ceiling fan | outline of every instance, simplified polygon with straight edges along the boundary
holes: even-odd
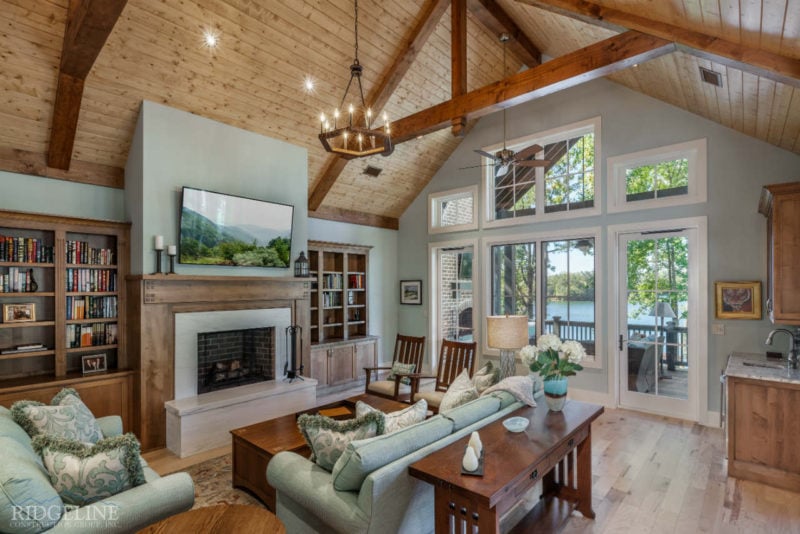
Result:
[[[507,131],[506,109],[504,107],[503,112],[503,148],[493,154],[483,150],[477,149],[473,151],[493,161],[491,165],[496,167],[495,173],[495,177],[499,177],[505,175],[514,167],[544,167],[550,164],[550,160],[543,160],[531,159],[537,153],[542,151],[543,149],[539,144],[534,144],[523,149],[517,152],[506,147]],[[503,74],[505,77],[506,69],[506,43],[511,39],[508,33],[502,33],[499,38],[503,45]],[[480,165],[466,168],[482,167],[486,165]]]

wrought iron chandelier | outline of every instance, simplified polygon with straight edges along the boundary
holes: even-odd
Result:
[[[353,63],[350,67],[350,78],[338,108],[334,110],[332,117],[328,118],[323,112],[320,117],[320,131],[319,138],[326,151],[338,154],[341,158],[350,159],[378,154],[388,157],[393,151],[393,146],[391,141],[389,120],[385,111],[382,118],[383,127],[372,128],[375,117],[372,110],[365,103],[361,81],[363,69],[358,60],[358,0],[355,0],[355,57]],[[360,109],[350,103],[347,110],[347,116],[343,117],[341,113],[354,79],[357,83],[360,100]]]

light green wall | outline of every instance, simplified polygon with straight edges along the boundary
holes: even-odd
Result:
[[[497,113],[480,120],[401,218],[398,246],[398,275],[400,279],[423,279],[424,287],[429,287],[427,263],[428,242],[530,232],[556,231],[571,228],[601,226],[603,230],[599,251],[604,259],[604,269],[607,274],[611,264],[606,245],[606,226],[669,217],[708,216],[708,274],[709,324],[713,321],[713,280],[766,280],[766,221],[756,210],[761,186],[765,184],[800,180],[800,156],[778,148],[605,80],[598,80],[515,107],[507,112],[508,138],[512,139],[598,116],[602,118],[601,159],[596,168],[598,182],[606,184],[606,158],[652,148],[700,138],[708,138],[708,202],[704,204],[608,215],[605,210],[607,192],[602,193],[603,216],[430,236],[427,232],[427,198],[429,193],[481,183],[480,169],[462,169],[481,163],[473,150],[502,141],[502,113]],[[759,321],[725,321],[726,336],[708,336],[708,382],[706,386],[709,411],[719,410],[719,372],[731,350],[764,351],[763,341],[771,327],[767,320]],[[399,331],[427,332],[429,295],[425,294],[423,307],[398,306]],[[602,370],[586,370],[571,380],[576,387],[602,392],[608,392],[608,368],[606,364]],[[609,294],[606,283],[599,283],[600,313],[606,313]],[[607,317],[605,324],[613,329],[612,322]]]
[[[381,357],[383,361],[391,361],[397,329],[398,282],[397,271],[397,231],[311,218],[308,225],[309,239],[370,246],[368,281],[369,295],[369,334],[381,336]]]
[[[292,244],[292,260],[307,246],[307,152],[304,148],[227,125],[183,111],[151,102],[143,101],[132,147],[126,167],[126,209],[133,226],[131,271],[135,274],[153,272],[155,265],[153,239],[155,235],[164,235],[166,244],[178,244],[181,187],[186,186],[294,205],[294,217]],[[287,269],[184,265],[176,264],[176,272],[182,274],[240,276],[292,276],[294,271]]]
[[[0,209],[51,214],[65,216],[123,221],[125,217],[124,208],[124,192],[121,190],[35,176],[0,171]]]

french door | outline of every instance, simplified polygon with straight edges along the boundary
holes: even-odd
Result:
[[[448,246],[432,248],[432,268],[435,282],[432,287],[432,311],[434,318],[432,325],[430,350],[434,367],[442,340],[472,341],[476,339],[476,328],[473,297],[474,289],[473,282],[474,246],[470,244],[461,246]]]
[[[620,406],[694,420],[698,420],[698,372],[700,365],[705,365],[706,357],[700,357],[698,340],[707,334],[700,331],[702,306],[699,282],[700,256],[697,228],[668,228],[618,234],[618,323],[617,342],[618,356],[619,402]]]

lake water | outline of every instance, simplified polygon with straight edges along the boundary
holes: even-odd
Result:
[[[572,321],[581,322],[590,322],[594,320],[594,302],[588,301],[574,301],[569,304],[569,317]],[[646,315],[647,309],[644,314],[638,315],[639,305],[630,304],[628,307],[629,320],[633,323],[638,324],[656,324],[656,318]],[[562,320],[566,320],[567,316],[568,306],[566,302],[547,303],[547,319],[551,319],[554,316],[561,316]],[[680,326],[686,326],[686,320],[682,318],[679,322]]]

